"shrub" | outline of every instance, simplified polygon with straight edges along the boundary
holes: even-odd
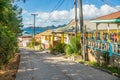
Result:
[[[10,58],[12,58],[17,51],[18,50],[17,39],[16,35],[6,27],[4,26],[0,26],[0,66],[8,62]]]
[[[109,58],[110,60],[109,53],[110,52],[103,52],[102,56],[104,61],[104,65],[108,65],[109,63]]]
[[[51,53],[52,52],[63,53],[66,51],[64,50],[66,45],[62,43],[58,42],[54,47],[50,48]]]
[[[70,40],[70,44],[67,45],[65,50],[66,54],[66,56],[79,55],[81,55],[81,51],[80,38],[79,37],[75,38],[77,37],[72,37]]]
[[[28,45],[27,46],[31,48],[34,47],[34,43],[35,45],[36,46],[40,45],[40,43],[33,39],[32,39]]]

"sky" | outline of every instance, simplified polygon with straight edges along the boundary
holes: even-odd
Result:
[[[36,26],[41,27],[43,27],[52,25],[56,25],[57,27],[57,25],[68,24],[73,18],[74,20],[74,0],[26,0],[26,1],[24,4],[22,1],[15,3],[18,5],[23,9],[22,15],[23,17],[23,21],[24,27],[29,27],[27,26],[33,25],[33,16],[31,14],[35,13],[39,15],[36,16]],[[83,14],[84,20],[88,20],[101,16],[112,13],[118,11],[120,11],[120,0],[82,0],[83,8]],[[77,7],[78,14],[79,14],[79,10]],[[79,15],[78,16],[79,19]]]

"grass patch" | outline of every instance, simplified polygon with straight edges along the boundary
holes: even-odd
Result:
[[[95,67],[106,70],[112,73],[113,74],[114,73],[120,76],[120,69],[119,68],[108,65],[104,66],[106,65],[100,65],[96,62],[90,62],[87,61],[83,63],[94,67]]]
[[[116,74],[120,75],[120,69],[116,67],[108,66],[100,66],[101,68],[111,71],[113,73],[118,73]]]

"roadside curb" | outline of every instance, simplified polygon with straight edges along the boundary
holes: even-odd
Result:
[[[116,74],[118,73],[114,73],[108,70],[102,68],[89,65],[84,62],[79,62],[70,60],[70,62],[73,62],[79,64],[83,64],[83,65],[91,67],[96,69],[99,70],[103,71],[109,74],[117,77],[120,78],[120,75]]]
[[[116,76],[120,78],[120,75],[116,74],[118,73],[114,73],[110,71],[99,67],[91,66],[90,67],[101,70],[102,71],[106,72],[114,76]]]
[[[84,65],[87,66],[100,70],[105,72],[109,74],[117,77],[120,78],[120,74],[119,76],[117,73],[114,73],[108,70],[98,67],[93,66],[86,64],[83,62],[79,62],[79,63]],[[76,63],[78,63],[77,61]]]

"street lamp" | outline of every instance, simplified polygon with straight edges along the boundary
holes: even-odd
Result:
[[[34,14],[36,13],[32,14],[30,14],[34,16],[34,21],[33,25],[34,23],[33,28],[33,33],[34,31],[33,36],[33,40],[34,38],[33,42],[34,50],[35,48],[35,19],[38,14]]]

